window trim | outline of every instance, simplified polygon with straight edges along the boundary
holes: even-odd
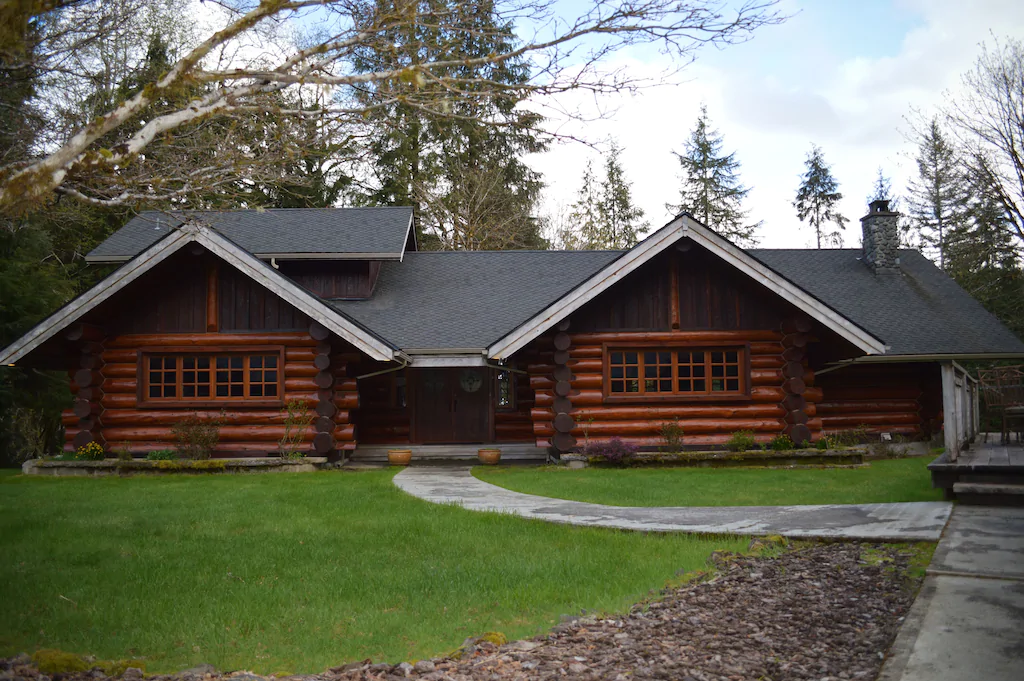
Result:
[[[156,346],[137,349],[137,408],[156,409],[172,407],[282,407],[285,403],[285,347],[281,345],[237,346]],[[277,396],[273,398],[181,398],[149,398],[148,393],[148,373],[146,367],[146,357],[157,355],[206,355],[213,356],[234,355],[249,356],[258,354],[265,355],[274,354],[278,356]],[[216,370],[211,366],[211,372]]]
[[[602,344],[602,385],[603,403],[627,403],[652,401],[667,402],[740,402],[752,400],[751,388],[750,343],[746,341],[715,340],[711,341],[630,341],[628,339],[621,342],[606,342]],[[688,350],[701,349],[708,351],[723,349],[738,349],[741,353],[740,392],[688,394],[676,392],[668,393],[612,393],[610,387],[611,376],[610,367],[610,352],[615,351],[636,351],[641,352],[653,348],[668,350]]]

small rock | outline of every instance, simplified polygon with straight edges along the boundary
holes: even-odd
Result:
[[[414,670],[419,673],[423,674],[435,671],[436,668],[434,663],[429,660],[418,660],[413,666]]]
[[[578,662],[573,662],[568,668],[571,673],[576,674],[581,674],[588,670],[586,666]]]
[[[394,667],[394,671],[395,671],[407,677],[414,671],[414,666],[406,662],[402,662]]]
[[[144,677],[144,673],[141,669],[133,667],[128,667],[123,673],[121,677],[123,681],[141,681]]]

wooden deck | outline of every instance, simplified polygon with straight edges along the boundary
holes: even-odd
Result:
[[[992,501],[999,504],[1024,502],[1024,444],[1001,445],[996,442],[975,442],[970,448],[962,451],[955,462],[951,462],[945,453],[928,466],[932,476],[933,487],[944,489],[945,499],[958,499],[965,503],[988,503],[983,500],[986,494],[992,495]]]

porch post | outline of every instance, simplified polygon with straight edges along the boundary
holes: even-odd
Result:
[[[960,450],[960,413],[957,407],[958,397],[956,386],[955,367],[952,362],[943,362],[940,366],[941,374],[943,409],[943,420],[944,442],[949,461],[955,461],[958,457]]]

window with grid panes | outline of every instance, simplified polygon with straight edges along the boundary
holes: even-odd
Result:
[[[705,396],[743,394],[746,388],[744,348],[740,347],[720,348],[612,348],[606,353],[607,390],[609,396],[660,395]]]
[[[249,354],[153,354],[144,356],[143,387],[142,393],[144,401],[160,403],[169,401],[182,402],[259,401],[277,401],[280,397],[280,351],[269,351]]]

